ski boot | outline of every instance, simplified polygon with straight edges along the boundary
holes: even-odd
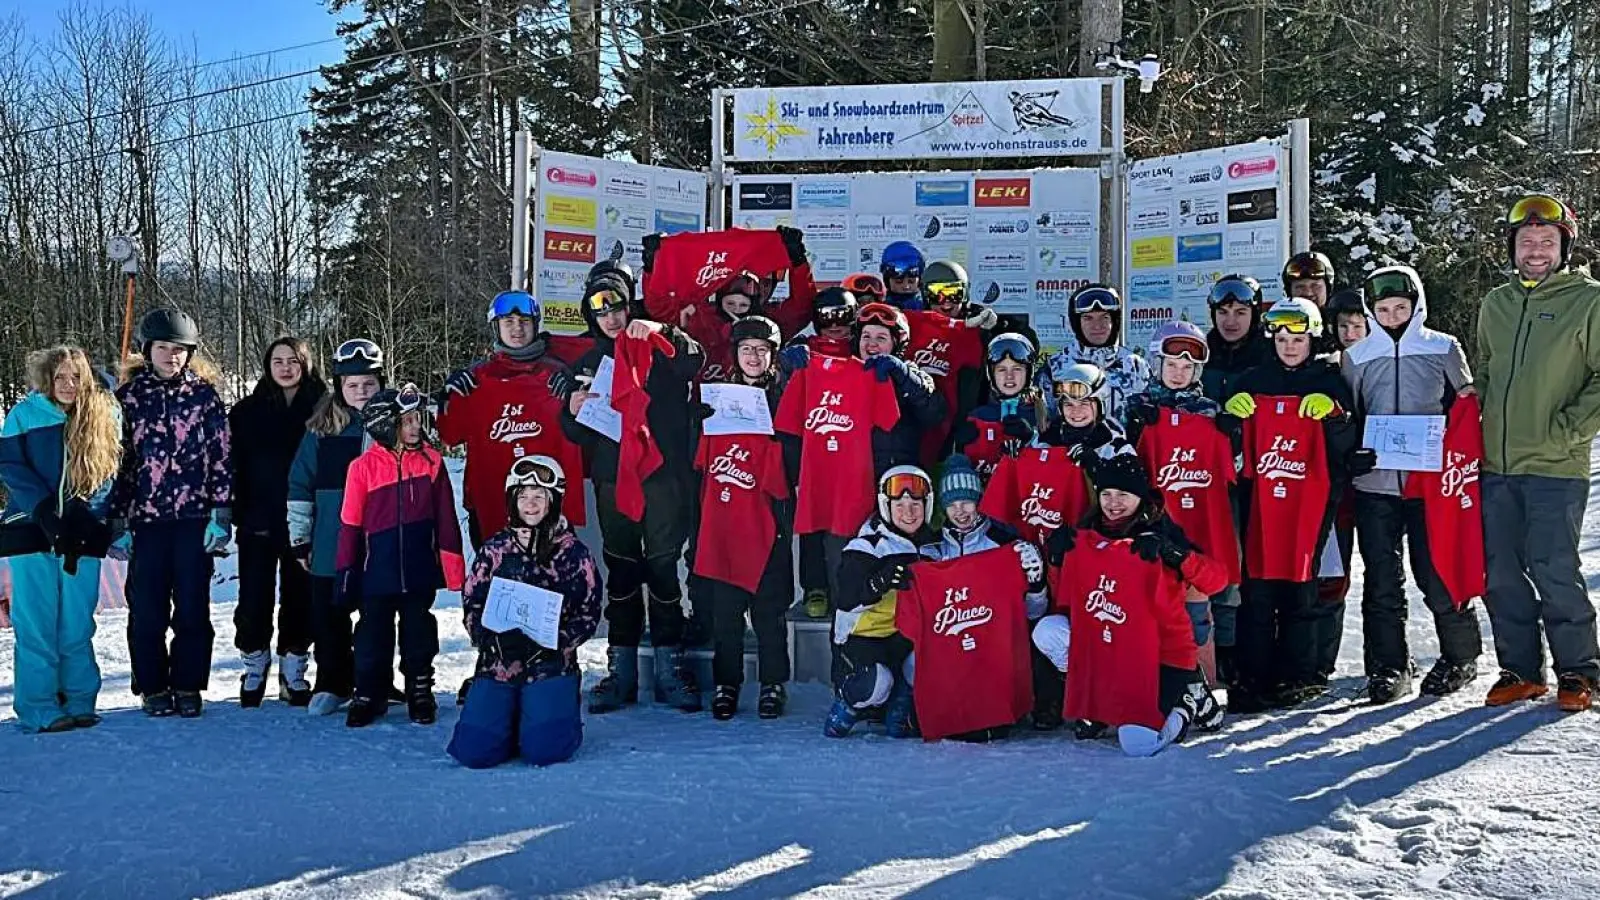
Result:
[[[357,695],[351,702],[346,714],[346,726],[350,728],[361,728],[371,725],[385,714],[387,702]]]
[[[591,691],[587,710],[592,714],[602,714],[616,711],[637,702],[638,686],[638,651],[636,647],[612,647],[607,649],[608,663],[608,672]]]
[[[203,703],[200,691],[174,691],[173,700],[178,715],[182,718],[197,718],[202,715]]]
[[[1180,700],[1179,706],[1188,722],[1202,731],[1215,731],[1223,725],[1227,709],[1217,701],[1208,686],[1204,683],[1203,676],[1197,673],[1198,680],[1190,683]]]
[[[786,706],[786,690],[783,684],[762,684],[758,702],[758,718],[763,719],[775,719],[783,716]]]
[[[95,713],[91,712],[72,716],[72,720],[75,728],[82,729],[91,728],[96,726],[102,722],[102,717]]]
[[[703,703],[693,674],[684,668],[681,650],[674,647],[655,647],[654,652],[654,681],[656,702],[674,707],[685,712],[700,712],[703,708]]]
[[[1571,713],[1586,711],[1591,707],[1596,687],[1595,680],[1581,673],[1570,672],[1560,674],[1558,678],[1558,706],[1561,711]]]
[[[330,692],[317,692],[312,697],[308,705],[308,713],[313,716],[327,716],[335,713],[349,702],[349,698]]]
[[[279,657],[279,698],[293,708],[303,708],[309,705],[312,695],[311,687],[306,677],[310,660],[306,654],[289,653]]]
[[[267,678],[271,665],[271,655],[266,649],[243,654],[244,673],[241,681],[240,704],[241,708],[259,708],[265,695]]]
[[[1420,690],[1423,695],[1441,697],[1455,693],[1476,679],[1478,672],[1476,659],[1459,662],[1453,662],[1440,658],[1424,678]]]
[[[176,708],[171,692],[161,692],[157,693],[144,695],[142,702],[142,710],[148,716],[155,718],[169,717],[175,714]]]
[[[434,678],[430,675],[408,679],[407,688],[407,705],[409,718],[413,723],[427,725],[436,722],[438,706],[434,693]]]
[[[802,602],[805,615],[810,618],[816,620],[826,619],[829,608],[829,598],[826,592],[820,589],[812,589],[805,592]]]
[[[38,733],[44,734],[61,733],[72,731],[77,727],[73,717],[63,714],[46,725],[38,729]]]
[[[848,736],[860,717],[858,711],[842,698],[835,698],[825,721],[823,733],[826,737],[841,738]]]
[[[711,707],[713,719],[720,721],[725,721],[733,718],[737,711],[739,694],[739,687],[730,685],[717,685]]]
[[[1367,692],[1369,702],[1374,705],[1382,705],[1394,702],[1408,695],[1412,689],[1416,673],[1415,664],[1408,660],[1404,670],[1386,670],[1377,672],[1368,679]]]
[[[886,735],[891,738],[902,739],[913,738],[919,736],[919,729],[915,719],[914,701],[911,686],[898,679],[886,704],[884,723]]]
[[[1541,681],[1527,681],[1515,673],[1503,669],[1500,676],[1486,697],[1485,706],[1492,707],[1508,705],[1519,701],[1536,699],[1548,693],[1548,686]]]
[[[1103,737],[1108,729],[1107,724],[1088,720],[1078,720],[1073,723],[1072,732],[1075,740],[1095,740]]]

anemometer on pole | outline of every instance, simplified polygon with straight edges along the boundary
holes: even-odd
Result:
[[[125,282],[125,305],[121,344],[121,359],[125,361],[129,354],[133,321],[133,306],[136,280],[139,272],[139,249],[133,238],[125,235],[114,235],[108,239],[106,247],[107,255],[114,261],[120,263]]]

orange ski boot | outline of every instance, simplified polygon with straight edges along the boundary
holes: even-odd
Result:
[[[1499,707],[1525,700],[1537,699],[1548,693],[1548,686],[1541,682],[1525,680],[1513,672],[1502,670],[1501,675],[1486,697],[1485,705],[1489,707]]]
[[[1581,712],[1590,709],[1596,688],[1596,682],[1587,676],[1577,673],[1566,673],[1559,676],[1558,685],[1558,707],[1565,712]]]

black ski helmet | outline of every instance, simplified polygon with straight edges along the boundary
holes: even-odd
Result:
[[[1221,307],[1230,304],[1239,304],[1247,307],[1251,317],[1249,333],[1254,334],[1259,330],[1263,301],[1263,293],[1258,281],[1250,276],[1238,274],[1229,274],[1218,277],[1208,292],[1207,302],[1211,317],[1212,327],[1216,326],[1216,312]]]
[[[855,294],[851,291],[842,287],[836,286],[823,289],[814,298],[812,317],[813,327],[819,332],[825,328],[843,325],[853,326],[860,304]]]
[[[1075,338],[1083,347],[1088,348],[1081,326],[1081,319],[1084,314],[1094,311],[1105,311],[1110,314],[1112,325],[1111,333],[1105,346],[1115,346],[1119,340],[1122,323],[1122,301],[1119,293],[1115,288],[1102,284],[1089,284],[1075,290],[1068,300],[1068,322]]]
[[[355,338],[343,342],[334,350],[332,374],[336,376],[383,375],[384,357],[382,350],[375,342],[365,338]]]
[[[922,275],[921,286],[930,308],[936,305],[937,298],[933,295],[936,286],[960,285],[960,299],[957,305],[958,309],[964,307],[970,299],[970,282],[967,271],[959,264],[950,260],[938,260],[928,265]]]
[[[1295,254],[1288,259],[1282,271],[1281,281],[1284,293],[1288,295],[1290,281],[1307,280],[1323,280],[1330,295],[1334,288],[1335,270],[1330,258],[1321,252],[1308,250]]]
[[[597,320],[599,315],[618,309],[628,309],[631,315],[635,313],[636,282],[631,269],[623,262],[607,259],[594,265],[587,276],[580,304],[580,311],[592,335],[601,336]]]
[[[426,440],[431,430],[431,424],[428,420],[426,399],[414,385],[409,383],[400,388],[385,388],[374,395],[360,411],[363,428],[375,443],[391,448],[397,445],[401,418],[407,413],[419,410],[424,412],[423,431]]]
[[[138,323],[137,332],[138,343],[147,355],[149,347],[153,342],[160,341],[181,345],[192,351],[198,346],[200,338],[198,325],[193,318],[180,310],[169,308],[157,308],[146,313]]]
[[[1023,334],[1015,332],[1006,332],[997,335],[990,340],[986,349],[985,370],[990,387],[998,393],[998,388],[994,380],[994,368],[1004,360],[1009,359],[1024,366],[1026,371],[1024,389],[1033,383],[1036,369],[1037,349],[1032,341]]]
[[[741,317],[733,323],[730,330],[730,343],[736,353],[740,343],[747,340],[761,340],[770,344],[775,352],[782,344],[781,330],[778,325],[770,319],[759,315]]]

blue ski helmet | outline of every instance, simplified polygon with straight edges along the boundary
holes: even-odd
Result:
[[[880,262],[880,272],[886,284],[891,278],[901,278],[909,276],[921,277],[926,263],[922,253],[911,241],[894,241],[885,247]]]

